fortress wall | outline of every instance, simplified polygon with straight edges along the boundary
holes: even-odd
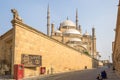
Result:
[[[82,54],[76,50],[67,46],[66,45],[61,43],[56,40],[51,38],[40,32],[30,27],[25,24],[16,22],[14,26],[13,26],[15,30],[15,47],[14,56],[15,54],[14,64],[21,64],[21,55],[23,54],[40,55],[42,56],[42,66],[45,67],[46,67],[46,71],[50,73],[51,72],[51,68],[53,69],[53,73],[65,72],[77,70],[81,70],[85,68],[86,65],[88,69],[92,68],[92,59],[88,56],[84,54]],[[36,68],[25,68],[25,77],[32,76],[40,75],[39,74],[40,72],[39,67],[34,67]]]

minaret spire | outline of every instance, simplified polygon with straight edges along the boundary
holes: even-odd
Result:
[[[47,14],[47,35],[50,36],[50,14],[49,5],[48,3]]]
[[[92,54],[93,58],[96,58],[96,55],[95,57],[96,53],[96,39],[95,32],[95,28],[93,26],[92,31]]]
[[[76,29],[78,29],[78,9],[76,9]]]
[[[94,39],[96,37],[94,25],[92,29],[92,35]]]

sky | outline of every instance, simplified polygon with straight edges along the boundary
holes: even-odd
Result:
[[[6,32],[10,29],[12,28],[11,21],[13,17],[12,12],[11,14],[11,9],[15,8],[18,12],[20,17],[22,18],[24,23],[46,34],[47,29],[46,25],[47,27],[47,8],[49,3],[50,11],[50,22],[55,24],[55,28],[57,29],[59,27],[60,23],[64,21],[67,17],[75,23],[76,9],[78,9],[79,23],[81,25],[82,29],[82,34],[84,34],[87,29],[87,31],[90,35],[93,27],[95,28],[97,41],[97,51],[101,54],[101,58],[99,59],[109,59],[109,55],[111,60],[112,50],[112,43],[114,40],[115,33],[114,30],[116,26],[117,11],[118,7],[118,5],[117,7],[119,1],[117,0],[0,0],[0,35],[4,34]]]

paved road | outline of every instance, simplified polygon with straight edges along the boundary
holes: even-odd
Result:
[[[98,73],[100,73],[103,68],[99,68],[97,69],[89,69],[82,71],[78,71],[67,73],[57,75],[49,76],[45,78],[41,78],[40,80],[96,80],[96,77]]]
[[[105,67],[101,67],[101,68],[94,69],[90,69],[79,71],[69,72],[67,73],[57,74],[46,76],[41,76],[34,78],[22,79],[25,80],[96,80],[97,75],[102,71],[105,70],[107,73],[108,77],[109,78],[105,80],[120,80],[120,75],[119,78],[117,74],[116,76],[116,73],[111,70],[113,69]]]
[[[106,70],[108,77],[109,78],[105,80],[120,80],[120,74],[119,76],[114,72],[113,72],[111,68],[103,67],[101,68],[94,69],[90,69],[79,71],[77,71],[65,73],[57,74],[45,76],[39,76],[31,78],[25,78],[22,80],[96,80],[97,75],[101,72],[101,71]],[[7,80],[13,80],[11,79],[4,79]],[[2,79],[4,78],[0,78],[0,80]]]
[[[97,75],[101,72],[101,71],[106,70],[108,78],[108,79],[105,80],[120,80],[120,76],[118,77],[115,72],[113,72],[111,68],[103,67],[101,68],[93,69],[89,69],[81,71],[78,71],[66,73],[55,75],[53,75],[39,79],[36,80],[96,80]]]

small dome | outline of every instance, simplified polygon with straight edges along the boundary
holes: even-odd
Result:
[[[62,33],[60,30],[56,30],[55,33]]]
[[[68,41],[73,42],[71,41],[79,42],[82,40],[78,38],[72,38]]]
[[[79,34],[80,36],[80,32],[75,29],[67,29],[67,30],[62,33],[65,34]]]
[[[89,36],[89,33],[86,31],[84,35]]]
[[[65,26],[70,27],[68,26],[76,27],[75,23],[70,20],[66,20],[62,22],[61,25],[63,27]]]

